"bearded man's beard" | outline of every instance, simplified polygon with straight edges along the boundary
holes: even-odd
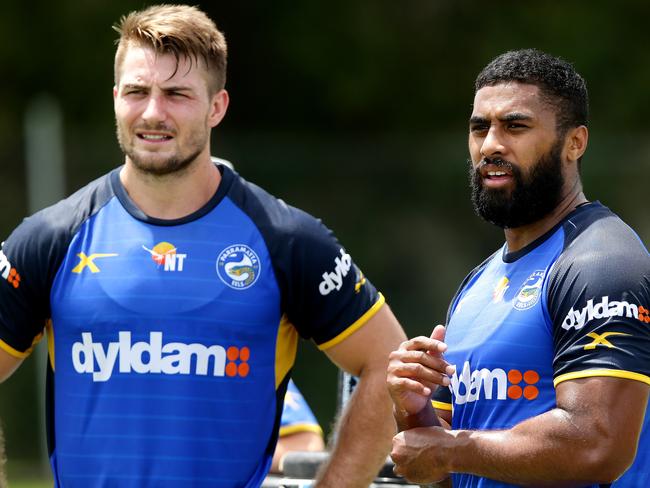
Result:
[[[561,201],[564,182],[561,155],[563,141],[559,138],[548,152],[539,158],[528,174],[524,176],[520,168],[508,161],[498,158],[485,158],[475,169],[470,161],[469,177],[471,190],[471,200],[475,211],[481,218],[502,228],[516,228],[538,221],[553,211]],[[491,164],[504,169],[511,173],[514,180],[514,189],[494,189],[483,186],[480,168],[486,164]]]

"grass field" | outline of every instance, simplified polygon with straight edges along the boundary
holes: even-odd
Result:
[[[52,488],[53,485],[51,480],[33,480],[13,481],[9,480],[9,488]]]
[[[53,481],[49,473],[49,469],[45,466],[40,466],[32,461],[28,461],[9,459],[6,466],[7,470],[8,488],[53,488]]]

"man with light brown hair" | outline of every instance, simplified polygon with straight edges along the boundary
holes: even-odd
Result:
[[[224,165],[211,162],[210,133],[224,118],[230,97],[225,89],[226,41],[207,15],[194,7],[161,5],[127,15],[116,28],[120,35],[115,61],[114,106],[118,140],[125,157],[124,164],[58,203],[24,220],[3,244],[0,259],[0,382],[7,378],[22,362],[45,327],[49,342],[48,443],[55,486],[258,487],[269,469],[277,438],[283,399],[294,365],[299,337],[310,339],[338,366],[361,379],[341,420],[329,461],[316,484],[321,487],[367,487],[385,461],[395,429],[385,382],[388,355],[406,336],[380,293],[361,272],[347,251],[318,219],[280,201]]]

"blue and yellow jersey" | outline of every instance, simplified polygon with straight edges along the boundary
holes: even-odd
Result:
[[[323,432],[308,404],[294,382],[290,380],[286,391],[282,413],[279,434],[280,437],[293,434],[299,432],[313,432],[322,436]]]
[[[16,357],[25,357],[46,326],[50,353],[48,384],[48,438],[51,463],[56,487],[118,486],[123,487],[167,486],[252,487],[259,486],[269,467],[277,436],[287,383],[294,361],[299,336],[312,340],[322,349],[330,348],[359,328],[382,306],[383,298],[353,263],[352,258],[320,221],[280,201],[221,165],[222,180],[214,197],[202,208],[186,218],[171,221],[147,217],[134,205],[121,183],[118,168],[59,203],[25,220],[3,244],[0,264],[0,347]]]
[[[607,208],[596,202],[581,206],[545,235],[518,252],[508,252],[506,245],[468,275],[450,306],[446,336],[448,348],[445,358],[457,368],[449,388],[436,390],[434,406],[452,411],[452,429],[507,429],[526,419],[543,413],[555,407],[555,387],[564,381],[595,376],[610,376],[650,383],[650,256],[636,234]],[[636,459],[632,466],[612,487],[650,486],[650,430],[646,414]],[[466,474],[453,474],[454,486],[473,487],[499,487],[508,485]]]

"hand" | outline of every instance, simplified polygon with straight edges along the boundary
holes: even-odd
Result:
[[[396,474],[404,477],[410,482],[421,483],[419,484],[438,482],[449,476],[449,469],[444,459],[445,447],[452,439],[452,433],[440,427],[421,427],[400,432],[393,439],[393,447],[390,455],[395,465],[393,470]]]
[[[448,347],[444,342],[445,326],[439,325],[434,328],[430,337],[420,336],[402,343],[397,351],[390,353],[387,375],[388,388],[397,412],[408,415],[414,415],[423,410],[427,405],[435,388],[439,385],[446,386],[450,384],[449,375],[453,374],[454,368],[441,357]]]

